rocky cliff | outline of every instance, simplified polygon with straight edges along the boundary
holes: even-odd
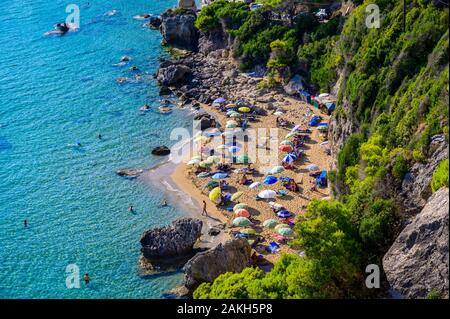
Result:
[[[196,19],[196,15],[194,11],[182,9],[182,12],[170,9],[161,15],[161,31],[163,38],[163,44],[171,45],[176,48],[192,51],[197,51],[198,47],[198,30],[195,28],[194,23]]]
[[[449,297],[449,189],[441,187],[428,201],[424,208],[403,230],[383,258],[383,267],[391,287],[407,298],[422,298],[432,291],[439,291],[443,297]]]

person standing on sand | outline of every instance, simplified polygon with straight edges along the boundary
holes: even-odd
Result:
[[[208,214],[206,209],[206,205],[207,205],[205,200],[203,200],[203,207],[202,216],[204,216],[208,217]]]

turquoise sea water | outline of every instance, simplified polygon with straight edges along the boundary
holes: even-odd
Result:
[[[146,12],[158,13],[176,4],[175,0],[109,0],[73,2],[68,1],[13,0],[3,1],[0,16],[0,298],[160,298],[164,292],[180,283],[183,274],[177,273],[143,279],[138,276],[139,237],[145,229],[167,223],[185,213],[176,209],[159,207],[163,194],[138,180],[125,180],[115,175],[113,170],[123,167],[151,167],[161,160],[150,155],[151,148],[160,144],[170,144],[168,134],[172,128],[189,126],[190,118],[184,111],[176,110],[171,116],[151,112],[143,116],[137,109],[146,102],[156,107],[160,104],[156,84],[151,77],[158,65],[158,58],[162,53],[159,33],[142,27],[142,22],[131,19],[134,15]],[[52,29],[53,24],[66,20],[65,6],[70,3],[79,4],[81,11],[81,27],[79,32],[52,38],[43,37],[43,33]],[[77,264],[82,274],[88,272],[93,280],[87,288],[82,282],[80,289],[66,289],[66,271],[67,264]],[[120,76],[134,77],[127,67],[137,64],[145,77],[144,81],[119,85],[114,80]],[[133,58],[128,66],[122,68],[112,67],[124,54]],[[79,140],[84,147],[76,149],[67,146]],[[116,16],[104,16],[105,11],[118,10]],[[138,210],[135,214],[128,212],[130,203]],[[29,220],[29,226],[25,229],[23,219]],[[99,132],[103,137],[102,141],[97,139]]]

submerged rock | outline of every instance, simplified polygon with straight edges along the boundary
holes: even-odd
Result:
[[[383,258],[383,267],[391,287],[405,297],[410,298],[423,298],[432,290],[441,292],[442,296],[448,298],[449,294],[449,243],[448,239],[449,233],[449,188],[442,188],[432,195],[423,209],[403,230]]]
[[[170,149],[166,146],[159,146],[155,148],[154,148],[151,153],[154,155],[161,156],[169,155],[170,153]]]
[[[116,174],[123,177],[129,177],[133,178],[137,177],[144,172],[143,171],[142,169],[135,169],[123,168],[125,169],[120,169],[116,171]]]
[[[197,254],[187,262],[183,268],[185,273],[184,285],[191,290],[194,289],[203,282],[212,282],[220,275],[227,272],[240,272],[245,268],[251,266],[251,248],[246,239],[242,238],[227,241],[225,244],[220,243],[219,245],[212,249]]]
[[[169,226],[152,229],[145,232],[142,236],[140,242],[142,246],[141,251],[143,253],[143,257],[150,261],[156,261],[164,259],[183,256],[191,254],[195,243],[201,235],[201,231],[203,224],[201,220],[189,218],[182,218],[176,220]]]

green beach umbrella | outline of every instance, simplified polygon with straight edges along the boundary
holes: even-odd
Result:
[[[243,217],[238,217],[233,220],[233,225],[239,227],[243,227],[251,225],[251,221],[247,218]]]
[[[231,123],[230,124],[226,124],[226,128],[236,128],[237,126],[237,124]]]
[[[236,204],[233,208],[233,211],[235,211],[239,209],[247,209],[248,207],[248,205],[244,203],[240,203]]]
[[[235,201],[240,198],[243,194],[243,192],[239,192],[241,191],[234,193],[231,197],[231,201]]]
[[[205,187],[209,189],[215,188],[219,186],[219,182],[212,180],[208,182]]]
[[[276,166],[270,170],[270,173],[273,174],[277,174],[283,172],[285,169],[281,166]]]
[[[283,228],[287,228],[291,229],[290,228],[287,224],[279,224],[275,226],[274,230],[277,232],[281,229]]]
[[[263,226],[267,228],[274,228],[278,223],[279,222],[273,219],[269,219],[263,222]]]
[[[203,161],[199,163],[199,166],[203,168],[211,167],[213,164],[212,162],[204,161]]]
[[[279,234],[286,237],[289,237],[293,235],[293,230],[290,228],[282,227],[284,228],[280,228],[277,232]]]

